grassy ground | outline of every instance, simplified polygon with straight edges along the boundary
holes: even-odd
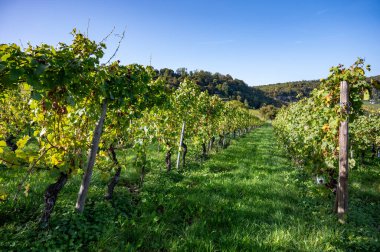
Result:
[[[111,203],[103,200],[105,184],[96,173],[84,215],[74,214],[73,207],[80,178],[73,178],[65,188],[56,207],[49,230],[39,230],[36,223],[41,207],[41,196],[37,188],[44,188],[49,181],[42,173],[31,187],[35,192],[31,191],[16,207],[9,203],[0,205],[0,250],[37,250],[146,251],[380,251],[380,166],[378,161],[357,168],[351,171],[350,192],[350,214],[348,223],[344,225],[338,224],[332,212],[333,196],[324,187],[316,185],[307,175],[292,166],[274,140],[273,129],[269,126],[265,126],[233,142],[229,148],[211,156],[208,160],[201,164],[192,161],[184,171],[171,173],[159,172],[157,160],[152,160],[152,167],[141,190],[131,186],[130,178],[124,177],[115,192],[115,198]],[[16,173],[10,173],[6,176],[16,176]]]
[[[370,102],[366,101],[365,102],[364,100],[363,105],[364,110],[370,111],[371,112],[380,113],[380,104],[371,104]]]

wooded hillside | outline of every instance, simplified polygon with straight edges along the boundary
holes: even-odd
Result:
[[[202,70],[189,71],[185,68],[180,68],[175,71],[168,68],[164,68],[159,70],[155,70],[156,74],[156,78],[160,77],[164,77],[166,82],[172,87],[178,87],[181,82],[186,78],[196,82],[200,87],[202,91],[207,90],[210,95],[217,95],[226,100],[237,100],[242,102],[248,107],[257,109],[265,105],[273,105],[277,107],[298,101],[303,98],[309,97],[312,90],[320,85],[320,80],[305,80],[271,84],[259,86],[250,86],[242,80],[237,79],[228,74],[214,73]],[[380,102],[380,91],[373,88],[370,99],[371,99],[378,103]],[[368,80],[373,79],[380,82],[380,75],[372,77],[368,78]]]

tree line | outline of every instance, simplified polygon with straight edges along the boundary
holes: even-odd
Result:
[[[272,104],[280,107],[280,103],[275,100],[257,87],[252,87],[250,86],[242,80],[237,79],[228,74],[214,73],[207,71],[201,70],[189,71],[185,68],[179,68],[175,71],[168,68],[158,69],[160,70],[155,69],[155,78],[163,77],[171,87],[178,87],[181,82],[186,78],[196,83],[202,91],[206,91],[212,95],[217,95],[223,99],[228,100],[236,100],[242,102],[248,107],[257,109],[265,105]]]

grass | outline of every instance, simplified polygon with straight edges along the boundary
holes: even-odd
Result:
[[[363,104],[364,111],[365,110],[367,111],[378,112],[379,114],[380,110],[380,104],[372,104],[368,101],[364,101]]]
[[[229,148],[212,155],[209,159],[201,164],[191,160],[185,170],[168,173],[159,171],[158,157],[162,159],[162,155],[157,153],[155,147],[151,148],[152,164],[142,189],[137,193],[128,189],[133,172],[124,177],[115,192],[115,199],[111,202],[105,202],[103,198],[106,184],[96,172],[94,178],[84,215],[75,214],[73,209],[80,178],[74,177],[64,189],[53,214],[49,230],[39,230],[36,224],[41,208],[41,191],[51,181],[42,173],[34,178],[28,198],[24,196],[16,206],[8,202],[0,206],[0,250],[44,250],[137,251],[380,251],[380,162],[376,161],[356,168],[350,172],[350,213],[348,221],[345,225],[339,224],[332,212],[333,196],[324,187],[316,185],[302,170],[294,168],[274,139],[273,129],[268,125],[248,134],[232,143]],[[6,182],[11,177],[17,176],[17,171],[7,172]]]

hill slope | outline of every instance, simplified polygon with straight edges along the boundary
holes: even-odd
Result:
[[[286,104],[297,101],[305,97],[309,97],[310,94],[313,89],[319,86],[320,82],[319,80],[308,80],[310,81],[302,80],[304,81],[299,81],[280,83],[265,85],[254,87],[264,92],[265,95],[269,97],[282,104]],[[370,99],[380,102],[380,90],[373,88],[372,90]],[[380,81],[380,75],[376,75],[378,76],[368,77],[368,83],[372,79]]]
[[[156,74],[156,78],[160,77],[164,78],[171,87],[178,87],[181,81],[188,78],[196,82],[200,87],[202,91],[207,90],[210,94],[217,95],[227,100],[238,100],[244,103],[249,107],[258,109],[264,105],[273,105],[277,107],[293,102],[295,102],[305,97],[309,97],[311,91],[319,85],[319,80],[306,80],[272,84],[250,87],[243,80],[235,79],[230,74],[213,73],[201,70],[189,71],[185,68],[180,68],[175,71],[168,68],[164,68],[159,70],[155,70]],[[380,90],[373,89],[372,93],[373,97],[372,98],[380,102]],[[380,81],[380,75],[371,78]]]
[[[304,81],[298,81],[282,83],[271,84],[255,87],[264,92],[268,96],[281,103],[282,104],[286,104],[297,101],[305,97],[309,97],[310,94],[313,89],[319,86],[320,83],[319,80],[314,80],[308,81],[302,80]]]
[[[281,104],[261,90],[255,87],[248,86],[244,81],[233,78],[230,74],[225,75],[218,73],[213,73],[201,70],[188,72],[186,68],[181,68],[174,71],[172,69],[164,68],[165,69],[156,70],[156,78],[160,77],[164,78],[171,87],[178,87],[181,81],[188,78],[196,82],[200,87],[202,91],[206,90],[211,94],[219,95],[222,98],[230,100],[238,100],[244,103],[251,108],[258,108],[266,104],[272,104],[280,107]]]

